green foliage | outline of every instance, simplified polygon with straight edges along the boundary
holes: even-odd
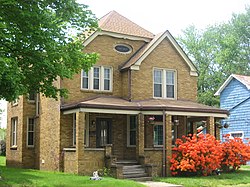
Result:
[[[9,168],[5,166],[5,157],[0,156],[0,168],[2,180],[0,180],[0,186],[11,186],[15,187],[19,186],[38,187],[60,187],[90,187],[88,186],[95,187],[123,187],[127,186],[132,187],[142,187],[145,186],[134,181],[128,180],[120,180],[108,177],[103,177],[103,180],[96,181],[90,180],[90,176],[82,176],[57,172],[51,172],[28,169]]]
[[[62,78],[71,78],[74,74],[79,72],[82,68],[88,70],[98,58],[97,54],[90,54],[82,53],[83,48],[82,43],[86,35],[81,34],[97,28],[97,22],[95,17],[86,5],[77,4],[75,0],[59,0],[55,1],[47,0],[27,0],[23,1],[17,0],[1,0],[0,7],[0,95],[0,99],[5,99],[8,101],[12,101],[19,96],[33,91],[40,92],[49,97],[57,98],[59,92],[60,96],[65,96],[67,91],[58,87],[53,82]]]
[[[234,14],[229,22],[211,26],[202,31],[197,29],[193,26],[187,28],[183,31],[183,35],[177,39],[197,67],[199,75],[198,82],[198,101],[205,104],[213,106],[219,106],[219,98],[214,96],[214,94],[231,73],[238,74],[250,75],[250,20],[250,7],[247,7],[245,13],[239,14]]]

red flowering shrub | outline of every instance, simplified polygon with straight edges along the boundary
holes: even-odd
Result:
[[[204,176],[212,174],[213,171],[220,167],[221,162],[222,158],[222,147],[219,141],[213,136],[209,134],[202,134],[198,136],[195,134],[191,137],[183,137],[185,141],[178,139],[176,141],[176,145],[173,149],[172,159],[170,160],[171,164],[170,170],[172,171],[172,175],[191,175],[189,174],[198,175],[204,175]]]
[[[232,171],[237,170],[239,169],[241,165],[245,165],[248,160],[249,162],[250,158],[250,142],[247,143],[249,144],[244,144],[242,140],[242,139],[239,138],[229,139],[229,135],[226,135],[225,137],[226,141],[222,143],[223,155],[223,159],[221,164],[223,171]]]

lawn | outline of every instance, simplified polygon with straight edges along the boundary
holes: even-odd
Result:
[[[59,172],[51,172],[28,169],[24,169],[8,168],[5,165],[5,157],[0,157],[0,171],[2,178],[0,182],[0,186],[7,187],[64,187],[82,187],[80,186],[89,187],[145,187],[145,186],[136,182],[128,180],[118,180],[113,178],[105,177],[99,181],[91,181],[88,176],[80,176],[71,174],[67,174]]]
[[[175,177],[161,178],[157,178],[154,180],[158,181],[170,183],[183,185],[185,187],[232,187],[230,186],[237,187],[250,187],[250,167],[249,165],[247,166],[242,166],[242,168],[238,171],[234,173],[223,173],[220,175],[216,175],[205,177]]]

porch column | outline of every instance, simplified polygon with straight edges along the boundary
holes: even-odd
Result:
[[[83,160],[84,156],[84,138],[85,120],[85,113],[81,112],[77,112],[76,115],[76,156],[77,168],[77,172],[78,174],[82,174],[83,172],[83,168],[84,168],[83,164],[84,164]]]
[[[207,118],[207,125],[206,123],[207,127],[207,133],[211,134],[211,135],[215,136],[215,128],[214,121],[214,117],[211,116]]]
[[[136,156],[139,161],[140,156],[144,156],[144,115],[140,113],[138,116],[138,123],[136,131]]]
[[[166,176],[171,176],[170,165],[170,159],[168,159],[172,157],[172,116],[167,114],[165,114],[165,134],[166,150],[166,167],[165,165]],[[164,170],[164,167],[163,168]]]

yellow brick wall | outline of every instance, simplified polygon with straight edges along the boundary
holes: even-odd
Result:
[[[173,47],[171,43],[166,39],[161,42],[149,56],[141,63],[139,71],[132,71],[132,99],[136,100],[152,98],[153,96],[153,67],[161,68],[172,69],[177,71],[177,93],[178,99],[182,99],[196,101],[197,89],[197,77],[190,76],[190,70],[185,61],[181,57],[178,53]]]
[[[133,54],[136,51],[142,46],[144,42],[140,41],[133,41],[121,39],[116,39],[112,37],[106,36],[99,36],[87,46],[84,52],[96,52],[101,56],[96,64],[97,65],[101,65],[112,66],[113,70],[113,91],[109,92],[91,91],[81,90],[81,77],[80,73],[75,75],[72,80],[70,79],[66,79],[62,80],[62,87],[67,88],[69,92],[69,97],[65,101],[66,103],[76,101],[82,100],[89,97],[101,94],[104,95],[109,95],[122,97],[122,96],[126,97],[128,89],[127,76],[127,72],[121,73],[118,68],[129,59]],[[133,49],[133,52],[129,54],[123,54],[117,53],[114,49],[114,45],[118,43],[123,43],[131,45]]]
[[[23,152],[23,127],[24,129],[23,122],[23,97],[19,97],[18,105],[14,106],[13,107],[12,103],[8,103],[7,110],[8,115],[7,116],[7,123],[6,142],[6,165],[9,167],[22,167],[23,165],[22,160]],[[16,117],[18,118],[17,129],[17,148],[13,149],[12,147],[11,149],[11,118],[14,118],[12,117]]]

